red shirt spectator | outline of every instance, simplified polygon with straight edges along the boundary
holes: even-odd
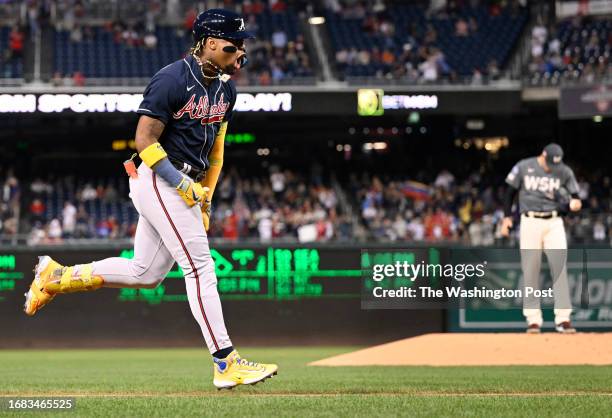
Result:
[[[187,31],[191,31],[193,27],[193,23],[194,23],[197,16],[197,14],[196,10],[192,8],[188,10],[185,16],[184,21],[184,29]]]
[[[261,0],[254,0],[254,2],[253,3],[245,2],[243,5],[243,13],[244,15],[255,14],[261,14],[264,10],[265,6],[262,2]]]
[[[234,240],[238,238],[238,220],[236,215],[233,212],[231,215],[226,217],[223,224],[223,238],[230,239]]]
[[[449,217],[445,212],[438,208],[434,214],[430,213],[426,215],[425,220],[426,238],[429,240],[440,240],[446,238],[450,236],[450,227],[451,221]]]
[[[77,71],[73,73],[73,80],[74,86],[76,86],[81,87],[85,85],[85,77],[81,72]]]
[[[271,10],[274,12],[282,12],[286,10],[286,5],[283,0],[271,0],[270,2],[271,6]]]
[[[19,31],[20,30],[16,27],[12,29],[9,35],[9,48],[11,51],[13,57],[20,57],[22,54],[24,42],[24,37],[23,33]]]
[[[39,199],[34,199],[30,206],[30,212],[31,214],[39,217],[43,215],[45,211],[46,208],[43,202]]]

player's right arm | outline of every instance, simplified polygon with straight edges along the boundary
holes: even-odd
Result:
[[[513,226],[512,211],[512,206],[517,192],[520,187],[522,179],[520,161],[512,169],[505,179],[508,186],[504,198],[504,216],[501,227],[501,235],[505,237],[509,236],[510,230]]]

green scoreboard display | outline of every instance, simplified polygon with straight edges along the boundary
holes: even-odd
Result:
[[[211,249],[218,281],[218,290],[223,300],[269,300],[273,301],[288,300],[332,298],[341,299],[360,299],[360,277],[361,273],[359,251],[348,249],[327,249],[300,247],[283,248],[277,247],[256,247],[248,248],[233,247],[227,248]],[[23,295],[33,277],[31,272],[36,262],[36,257],[33,253],[0,254],[0,304],[8,300],[15,301]],[[143,302],[151,305],[169,302],[187,301],[182,269],[176,264],[159,287],[152,289],[117,289],[117,302]],[[82,263],[117,256],[128,258],[133,258],[133,250],[127,249],[116,251],[65,251],[58,254],[48,253],[58,261],[67,264]]]
[[[275,318],[286,323],[283,332],[291,331],[294,321],[301,321],[300,333],[307,327],[313,333],[325,331],[332,336],[340,326],[348,333],[355,325],[365,336],[374,322],[380,336],[384,327],[387,337],[445,329],[452,331],[508,331],[524,329],[520,300],[510,308],[490,310],[469,303],[461,310],[457,306],[405,305],[394,312],[387,308],[364,307],[362,298],[363,286],[362,274],[376,264],[387,264],[398,261],[413,263],[432,263],[445,262],[447,249],[426,247],[410,249],[375,248],[367,251],[357,245],[340,246],[253,246],[219,245],[210,250],[215,263],[219,294],[230,315],[238,315],[245,329],[250,321]],[[61,297],[33,320],[22,313],[23,298],[33,277],[32,270],[38,260],[34,250],[27,250],[0,252],[0,327],[8,338],[21,337],[23,326],[37,327],[38,332],[45,332],[56,321],[69,322],[73,328],[88,325],[79,319],[84,312],[92,313],[91,320],[104,325],[112,334],[116,329],[114,320],[119,317],[131,319],[136,329],[136,318],[155,328],[181,314],[185,324],[172,323],[181,331],[192,329],[192,318],[184,313],[188,308],[183,272],[176,264],[156,289],[105,289],[76,296]],[[612,249],[589,251],[589,279],[590,305],[585,307],[576,302],[573,319],[578,328],[597,330],[612,329]],[[131,249],[50,249],[48,254],[66,265],[85,263],[110,257],[133,258]],[[498,280],[516,282],[521,278],[520,260],[489,263],[489,270]],[[579,282],[584,264],[569,258],[568,271],[571,283]],[[495,249],[483,249],[477,254],[483,259],[493,261]],[[546,311],[545,320],[552,319],[551,312]],[[390,285],[397,286],[406,284],[400,281]],[[114,315],[103,315],[109,309]],[[335,321],[329,321],[329,315],[333,315]]]
[[[240,248],[221,250],[211,249],[211,254],[215,262],[215,268],[218,281],[218,289],[222,299],[243,300],[287,300],[307,298],[360,298],[359,283],[361,272],[359,265],[358,253],[342,250],[322,250],[314,248],[278,248],[271,247],[258,249]],[[188,300],[182,283],[183,273],[179,266],[175,265],[161,285],[154,289],[121,289],[118,298],[122,301],[141,301],[153,304],[164,302],[183,301]],[[133,250],[124,250],[119,256],[129,258],[133,257]]]

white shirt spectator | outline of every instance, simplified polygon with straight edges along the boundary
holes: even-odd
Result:
[[[404,239],[406,236],[408,229],[408,225],[402,216],[397,216],[393,224],[393,228],[399,239]]]
[[[593,239],[596,241],[604,241],[606,238],[606,229],[605,225],[600,221],[602,220],[597,220],[593,226]]]
[[[271,240],[272,236],[272,221],[269,217],[265,217],[260,220],[258,224],[258,230],[261,241],[262,241],[266,242]]]
[[[97,199],[97,194],[96,190],[92,185],[88,183],[84,187],[81,194],[81,200],[85,201]]]
[[[423,79],[426,81],[436,81],[438,77],[438,72],[437,65],[434,58],[431,57],[422,63],[421,63],[419,67],[423,74]]]
[[[435,186],[438,187],[442,188],[446,190],[449,190],[453,183],[454,183],[455,179],[454,175],[447,170],[442,170],[438,175],[434,183]]]
[[[267,207],[265,206],[260,209],[254,214],[256,220],[260,221],[261,220],[267,218],[271,218],[273,214],[273,212]]]
[[[545,26],[541,25],[535,25],[532,31],[532,39],[536,41],[541,44],[542,44],[546,41],[547,35],[547,30]]]
[[[319,192],[319,193],[318,197],[320,202],[328,209],[330,209],[336,207],[337,203],[337,199],[336,195],[333,190],[329,189],[324,189]]]
[[[273,191],[276,193],[280,193],[284,191],[285,189],[285,175],[281,172],[275,172],[270,175],[271,186]]]
[[[76,224],[76,218],[77,210],[75,206],[70,202],[66,202],[63,209],[62,214],[62,218],[63,222],[62,226],[65,233],[69,233],[70,234],[74,233],[75,228]]]
[[[153,49],[157,47],[158,40],[155,34],[151,32],[150,32],[145,35],[143,42],[144,41],[145,48]]]
[[[474,246],[479,246],[483,244],[482,241],[482,225],[480,220],[475,220],[477,221],[472,222],[468,228],[468,232],[470,239],[470,244]]]
[[[49,223],[48,232],[48,237],[55,240],[57,239],[61,239],[62,235],[62,228],[60,222],[57,218],[55,218]]]
[[[549,53],[554,54],[559,54],[561,45],[560,40],[557,38],[555,38],[551,40],[548,45],[548,49]]]
[[[276,30],[272,35],[272,45],[276,48],[284,48],[287,44],[287,36],[285,32],[281,30]]]
[[[32,246],[40,243],[45,240],[46,236],[44,229],[37,225],[32,228],[28,237],[28,245]]]
[[[419,218],[415,218],[408,224],[407,229],[410,233],[411,236],[414,241],[421,241],[424,239],[425,235],[425,228],[423,224]]]
[[[39,178],[37,178],[31,183],[30,188],[32,192],[41,194],[46,192],[47,193],[53,192],[52,191],[52,187]]]
[[[531,52],[533,57],[538,57],[542,56],[543,52],[543,46],[540,44],[536,43],[532,43],[532,52]]]
[[[377,209],[372,205],[366,206],[368,207],[363,208],[362,213],[363,218],[367,220],[370,220],[376,217],[377,211]]]

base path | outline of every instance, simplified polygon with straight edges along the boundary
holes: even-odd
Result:
[[[508,365],[612,365],[612,333],[580,333],[567,335],[551,333],[532,335],[524,333],[440,333],[419,336],[376,346],[309,363],[315,366],[380,366],[384,365],[411,366],[485,366]]]

